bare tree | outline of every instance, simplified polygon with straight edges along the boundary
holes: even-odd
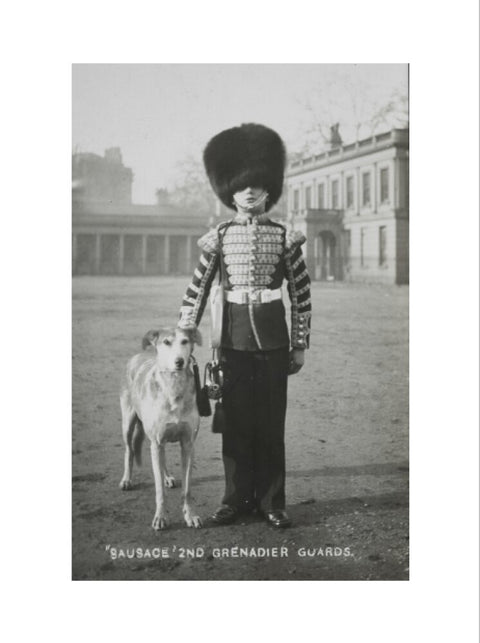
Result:
[[[370,122],[372,135],[382,129],[393,127],[403,128],[408,127],[409,122],[408,103],[408,97],[397,89],[391,95],[389,100],[381,106],[372,116]]]
[[[216,200],[201,162],[192,156],[188,156],[176,165],[176,171],[178,178],[175,183],[174,187],[170,192],[170,197],[171,201],[180,207],[203,214],[210,215],[215,212]]]
[[[321,84],[313,87],[308,97],[298,100],[304,111],[303,141],[299,149],[293,151],[302,155],[319,151],[330,145],[331,125],[339,123],[342,136],[345,142],[352,142],[390,128],[408,126],[408,99],[404,88],[390,88],[389,93],[381,92],[371,77],[366,75],[362,66],[353,65],[346,68],[337,68],[331,70],[323,76]]]

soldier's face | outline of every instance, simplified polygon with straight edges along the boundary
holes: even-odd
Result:
[[[234,196],[234,200],[239,207],[246,209],[250,209],[255,206],[256,202],[259,201],[264,194],[264,189],[260,187],[252,187],[248,187],[235,193]]]

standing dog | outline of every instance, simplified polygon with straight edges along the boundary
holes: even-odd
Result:
[[[168,526],[165,502],[165,486],[173,487],[175,481],[166,468],[165,448],[166,442],[181,442],[183,515],[188,527],[201,527],[201,522],[192,505],[190,490],[195,438],[199,428],[199,414],[196,402],[196,394],[194,378],[190,365],[194,343],[201,345],[201,337],[198,330],[185,330],[178,328],[164,331],[150,331],[144,336],[142,344],[143,352],[136,355],[128,362],[120,399],[122,415],[122,431],[126,448],[124,474],[119,487],[124,490],[131,489],[133,460],[140,464],[142,442],[145,432],[151,441],[151,455],[156,495],[156,509],[152,525],[156,531]]]

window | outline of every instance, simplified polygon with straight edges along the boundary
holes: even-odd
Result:
[[[299,191],[298,189],[293,191],[293,209],[294,211],[298,211],[299,209]]]
[[[384,266],[386,263],[386,226],[380,226],[379,229],[379,266]]]
[[[354,189],[353,176],[349,176],[346,180],[346,207],[349,208],[353,208],[354,204]]]
[[[325,207],[325,186],[322,182],[322,184],[318,185],[318,208],[320,209],[324,209]]]
[[[360,233],[360,266],[364,268],[364,253],[365,233],[365,228],[361,228]]]
[[[305,208],[311,208],[311,188],[310,186],[306,188],[305,193]]]
[[[339,196],[338,191],[338,180],[334,180],[336,181],[332,181],[331,185],[332,193],[332,209],[337,209],[338,207]]]
[[[370,188],[371,178],[370,172],[362,173],[362,206],[369,206],[371,202]]]
[[[380,171],[380,202],[385,203],[389,201],[389,168],[382,168]]]

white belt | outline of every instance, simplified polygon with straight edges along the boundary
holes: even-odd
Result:
[[[263,303],[268,303],[282,298],[282,291],[280,287],[279,289],[273,289],[275,290],[268,289],[252,291],[244,290],[225,291],[225,300],[232,303],[243,304],[254,303],[258,304]]]

